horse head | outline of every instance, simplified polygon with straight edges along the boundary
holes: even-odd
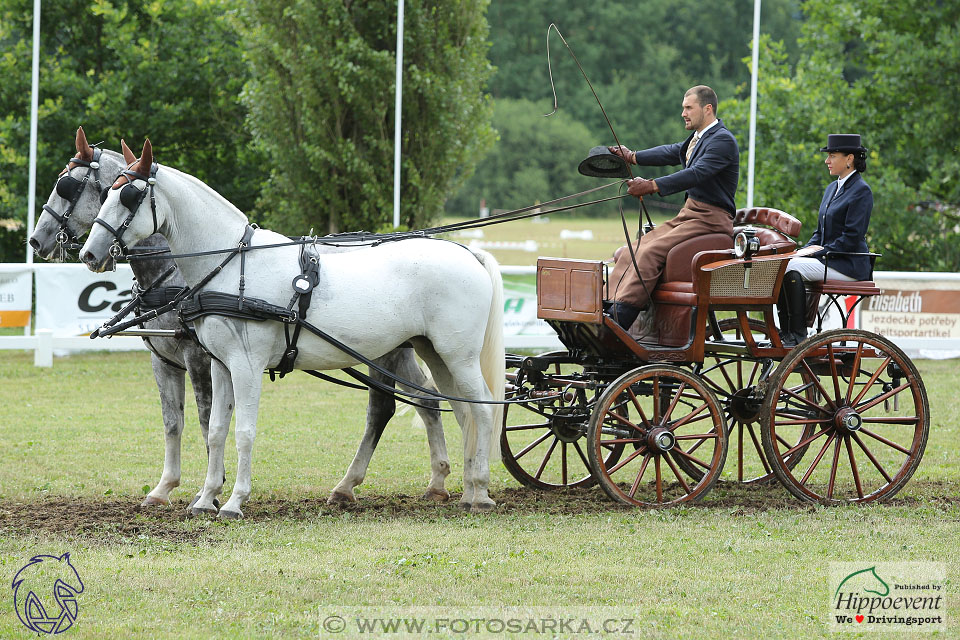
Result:
[[[115,152],[101,149],[89,143],[81,126],[77,131],[75,142],[76,154],[69,160],[65,169],[60,173],[38,220],[34,231],[29,238],[29,244],[36,254],[42,258],[63,261],[69,248],[78,248],[79,238],[89,230],[100,207],[100,199],[106,188],[107,183],[121,172],[124,167],[123,157]]]
[[[80,258],[92,271],[104,271],[111,260],[125,253],[128,247],[156,232],[162,224],[162,215],[158,214],[158,209],[154,191],[158,167],[154,162],[151,142],[147,138],[140,157],[136,158],[123,142],[124,156],[129,163],[109,189],[105,190],[100,208],[92,223],[92,228],[86,242],[80,250]]]

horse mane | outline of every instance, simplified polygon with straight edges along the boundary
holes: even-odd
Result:
[[[232,214],[245,224],[249,222],[247,216],[228,200],[213,188],[194,176],[181,171],[167,165],[158,165],[163,169],[183,178],[219,202],[224,208],[224,209]]]

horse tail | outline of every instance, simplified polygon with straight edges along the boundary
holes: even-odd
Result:
[[[503,320],[504,298],[502,278],[499,264],[491,254],[482,250],[474,249],[472,250],[487,272],[493,287],[490,309],[480,356],[480,363],[483,376],[494,401],[503,401],[505,392],[505,354],[503,330]],[[491,460],[500,458],[500,432],[503,420],[504,405],[497,404],[493,406],[493,423],[491,433],[490,454]]]

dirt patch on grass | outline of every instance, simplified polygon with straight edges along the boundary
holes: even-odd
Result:
[[[211,517],[192,518],[187,513],[187,500],[179,500],[166,507],[140,508],[138,498],[102,500],[94,498],[68,498],[49,497],[33,502],[1,500],[0,505],[0,532],[13,535],[34,534],[57,534],[91,541],[114,542],[150,539],[190,545],[212,537],[225,525]],[[418,496],[362,494],[356,504],[327,505],[326,497],[288,498],[255,498],[244,508],[245,522],[259,522],[283,520],[306,521],[354,514],[358,516],[430,520],[454,517],[475,517],[463,513],[457,506],[458,495],[453,495],[448,503],[427,502]],[[631,507],[615,504],[597,487],[543,492],[521,488],[501,489],[493,495],[498,504],[495,514],[541,514],[572,515],[631,511]],[[721,483],[695,508],[729,510],[735,515],[773,510],[815,511],[818,507],[795,499],[775,483],[758,486],[748,486],[727,482]],[[925,506],[944,511],[955,511],[960,505],[960,484],[946,482],[914,481],[899,495],[878,508],[916,507]]]

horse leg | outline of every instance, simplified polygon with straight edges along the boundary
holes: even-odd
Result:
[[[189,374],[195,397],[198,411],[199,426],[207,454],[209,465],[210,454],[208,442],[209,427],[212,403],[211,359],[197,344],[191,344],[183,349],[183,353],[185,366]],[[188,508],[192,508],[201,495],[201,490],[198,490]],[[219,507],[219,501],[214,498],[214,506]]]
[[[351,502],[357,502],[353,489],[362,483],[370,461],[386,425],[395,412],[396,402],[392,396],[371,388],[368,397],[367,417],[365,431],[355,456],[343,478],[332,491],[328,499],[328,504]],[[372,369],[369,374],[375,379],[390,384],[393,381]]]
[[[489,451],[493,426],[493,412],[490,405],[481,404],[450,402],[456,417],[464,433],[464,492],[459,503],[462,508],[474,512],[489,511],[495,507],[495,502],[488,497],[489,475]],[[449,353],[446,359],[433,348],[422,341],[417,346],[418,352],[428,364],[440,390],[446,394],[486,401],[493,397],[483,380],[479,363],[462,362]],[[471,433],[475,435],[471,443]]]
[[[169,505],[169,492],[180,484],[181,470],[181,437],[184,425],[185,371],[169,366],[152,353],[151,361],[159,393],[164,430],[165,448],[163,470],[160,481],[142,502],[141,506]]]
[[[445,480],[451,471],[438,401],[432,400],[418,400],[416,410],[425,425],[431,459],[431,478],[423,498],[429,500],[441,502],[448,500],[451,494],[445,489]],[[428,380],[418,364],[412,349],[397,350],[402,354],[397,359],[395,372],[401,377],[422,387],[426,386]],[[408,389],[403,384],[401,388]]]
[[[222,491],[225,476],[224,461],[225,442],[234,408],[234,392],[230,373],[223,364],[216,360],[212,360],[210,369],[211,375],[212,401],[207,442],[208,452],[208,463],[206,479],[199,498],[193,504],[189,511],[194,515],[217,512],[214,500]]]
[[[254,362],[246,361],[239,366],[235,366],[230,372],[233,384],[233,393],[236,403],[235,437],[238,455],[237,472],[233,490],[228,501],[219,511],[219,517],[227,519],[240,519],[243,515],[240,507],[248,501],[251,491],[252,461],[252,451],[256,433],[257,417],[261,392],[264,365],[256,366]]]

